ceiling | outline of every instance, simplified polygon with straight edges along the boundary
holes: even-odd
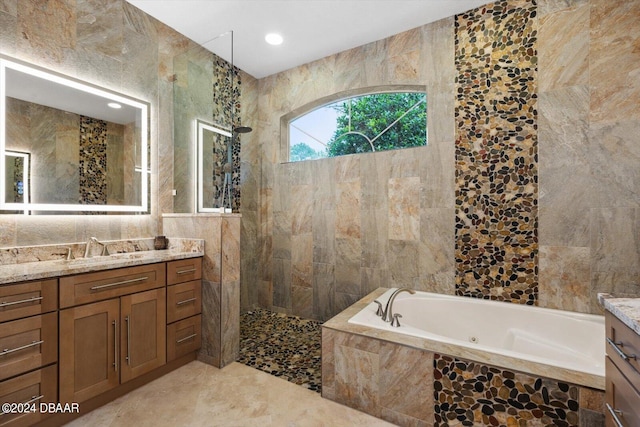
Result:
[[[268,76],[336,53],[381,39],[489,3],[485,0],[126,0],[130,3],[230,62],[233,51],[233,64],[256,78]],[[284,42],[278,46],[268,45],[264,39],[265,35],[271,31],[284,36]],[[233,37],[233,50],[230,44]]]

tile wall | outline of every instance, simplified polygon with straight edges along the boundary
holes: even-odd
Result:
[[[599,292],[636,292],[640,265],[639,222],[640,154],[636,148],[640,110],[632,101],[640,91],[638,50],[640,3],[626,0],[505,0],[258,80],[257,95],[258,145],[243,145],[243,172],[248,178],[243,189],[243,254],[242,307],[257,306],[325,320],[378,286],[403,286],[442,293],[489,297],[596,314],[599,310],[595,296]],[[281,117],[320,98],[349,90],[393,84],[425,85],[428,96],[429,147],[297,163],[280,163]],[[480,149],[472,144],[494,142],[496,164],[514,171],[513,176],[497,171],[489,181],[490,163],[477,161]],[[477,97],[457,97],[457,89],[466,90],[460,77],[465,66],[486,86]],[[486,111],[487,124],[474,142],[470,119],[462,114]],[[490,134],[499,129],[517,142],[499,141]],[[480,210],[485,219],[470,227],[466,221]],[[465,195],[476,183],[482,189],[474,199]],[[469,276],[466,262],[473,263],[479,277]],[[482,43],[494,51],[472,51]],[[488,64],[510,64],[488,70]],[[508,241],[499,235],[509,229]]]
[[[173,208],[172,184],[173,178],[173,103],[171,78],[172,72],[172,60],[176,53],[195,45],[185,37],[122,0],[88,1],[75,2],[64,0],[2,0],[0,4],[0,54],[5,55],[138,98],[150,103],[151,183],[151,215],[66,216],[48,216],[0,215],[0,247],[39,245],[53,243],[86,241],[88,236],[95,236],[102,240],[110,240],[161,234],[160,212],[171,212]]]

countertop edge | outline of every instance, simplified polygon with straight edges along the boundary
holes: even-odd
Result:
[[[628,296],[617,296],[607,293],[598,293],[597,297],[599,302],[605,310],[610,312],[627,326],[633,330],[636,334],[640,335],[640,298]]]
[[[0,265],[0,285],[66,276],[83,273],[149,264],[204,256],[204,251],[197,251],[189,252],[170,249],[134,252],[127,257],[119,256],[109,256],[86,259],[44,261],[4,265]]]

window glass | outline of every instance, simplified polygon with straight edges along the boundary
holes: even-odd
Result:
[[[350,154],[389,150],[427,145],[426,96],[425,92],[395,92],[391,93],[377,93],[343,99],[313,110],[289,122],[289,160],[293,162]]]

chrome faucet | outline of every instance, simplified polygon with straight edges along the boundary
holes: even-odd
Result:
[[[102,250],[101,255],[105,254],[106,245],[101,242],[95,237],[90,237],[87,242],[85,247],[84,258],[89,258],[90,256],[90,251],[92,243],[95,243],[101,246],[102,246]]]
[[[397,288],[392,294],[389,298],[383,311],[382,305],[378,300],[373,301],[378,305],[378,308],[376,314],[382,318],[386,322],[391,322],[391,326],[400,326],[398,318],[403,317],[399,314],[393,314],[392,306],[395,299],[397,295],[403,292],[407,292],[411,294],[415,294],[415,291],[407,288]]]

